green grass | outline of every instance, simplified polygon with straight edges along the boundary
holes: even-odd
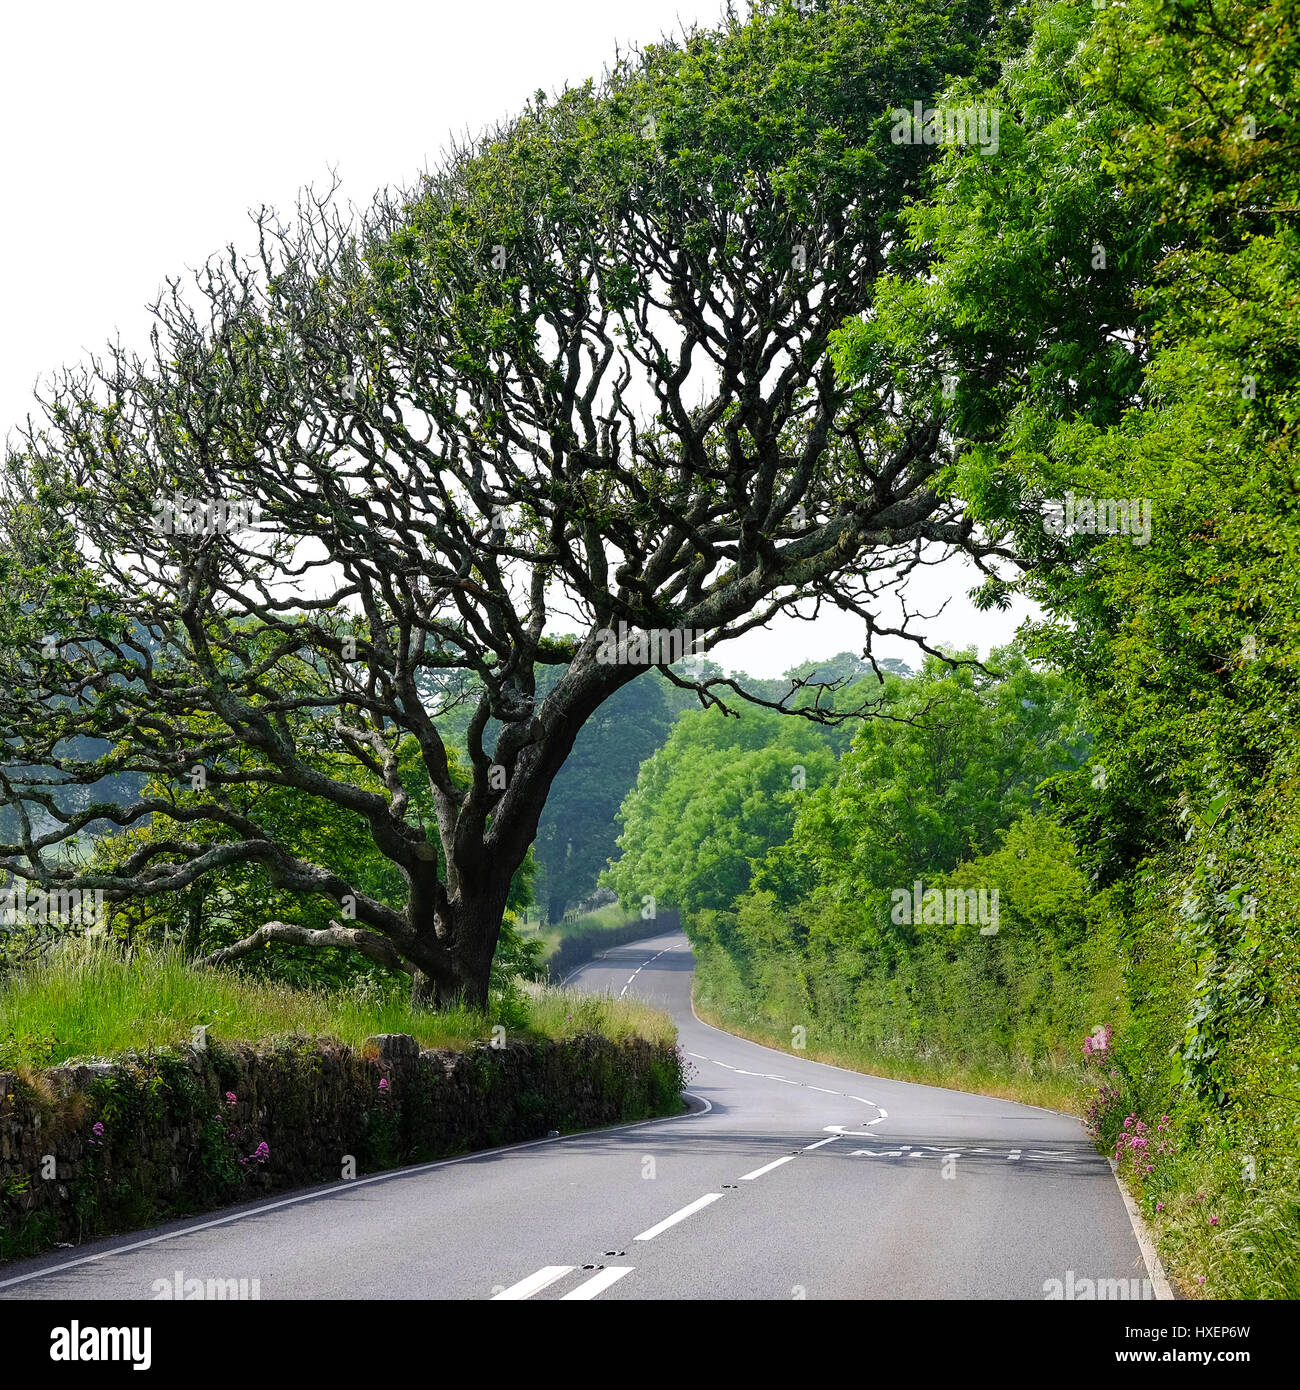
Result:
[[[673,1040],[676,1032],[669,1017],[632,1001],[604,999],[532,984],[483,1012],[462,1007],[431,1011],[412,1009],[404,996],[360,988],[351,992],[308,991],[223,970],[194,970],[172,951],[137,953],[128,960],[116,947],[83,940],[65,944],[40,963],[0,983],[0,1066],[48,1066],[75,1059],[110,1058],[132,1051],[190,1043],[195,1027],[207,1025],[211,1037],[227,1042],[261,1042],[288,1037],[325,1037],[356,1047],[377,1033],[408,1033],[428,1048],[463,1049],[490,1038],[493,1025],[504,1024],[509,1035],[558,1038],[594,1030],[616,1039],[633,1035]]]
[[[1161,1118],[1151,1109],[1144,1118],[1135,1108],[1134,1113],[1147,1129],[1134,1132],[1150,1141],[1142,1152],[1120,1145],[1120,1174],[1156,1235],[1165,1266],[1188,1298],[1296,1300],[1300,1295],[1300,1169],[1286,1111],[1269,1116],[1262,1132],[1240,1111],[1207,1116],[1192,1110]],[[1117,1135],[1118,1117],[1129,1106],[1115,1105],[1108,1118],[1108,1138]]]
[[[723,1030],[795,1055],[865,1074],[991,1096],[1077,1115],[1081,1113],[1079,1068],[1056,1070],[1008,1066],[1000,1068],[959,1062],[940,1053],[917,1050],[908,1053],[847,1043],[818,1044],[810,1034],[803,1049],[794,1048],[790,1029],[781,1030],[715,1001],[703,1005],[697,996],[694,1007],[701,1020]]]
[[[615,902],[581,915],[572,923],[563,922],[543,927],[536,922],[519,928],[521,934],[527,938],[540,940],[543,944],[543,961],[549,960],[559,948],[564,938],[593,930],[614,930],[634,920],[639,920],[639,913],[630,911]]]
[[[1157,1236],[1162,1256],[1188,1298],[1275,1299],[1300,1299],[1300,1204],[1296,1198],[1295,1161],[1288,1156],[1278,1163],[1278,1172],[1262,1175],[1258,1184],[1243,1182],[1239,1155],[1191,1149],[1171,1160],[1157,1182],[1129,1175],[1127,1181]]]
[[[672,1044],[676,1042],[676,1026],[668,1015],[642,1002],[628,998],[618,999],[606,994],[586,994],[554,986],[529,984],[524,986],[534,1027],[544,1036],[555,1037],[570,1036],[578,1032],[596,1032],[617,1042],[634,1037]]]

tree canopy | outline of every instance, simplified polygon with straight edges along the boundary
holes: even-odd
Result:
[[[946,403],[929,379],[871,370],[849,386],[828,355],[832,332],[868,309],[883,275],[924,278],[930,257],[906,243],[901,217],[935,151],[890,140],[895,106],[995,71],[996,11],[983,0],[797,6],[763,0],[747,16],[621,57],[602,81],[532,100],[520,116],[460,150],[414,190],[383,196],[354,224],[326,197],[305,196],[294,218],[258,215],[254,253],[231,248],[157,301],[152,350],[141,357],[118,347],[59,380],[21,446],[7,456],[0,496],[0,798],[17,813],[0,869],[46,889],[79,885],[117,901],[178,891],[231,864],[256,865],[274,888],[337,908],[323,929],[267,922],[231,953],[291,928],[301,940],[357,943],[411,976],[419,998],[482,998],[512,879],[536,834],[548,791],[587,719],[650,662],[597,660],[608,630],[691,632],[708,652],[793,604],[833,603],[863,616],[869,636],[924,633],[882,618],[881,596],[942,553],[995,554],[945,477],[957,451]],[[255,788],[291,791],[358,820],[405,885],[400,905],[363,890],[323,844],[291,845],[243,794]],[[113,869],[80,865],[60,848],[89,825],[134,826],[146,818],[170,827]],[[466,783],[454,776],[438,720],[467,701]],[[432,800],[432,822],[418,816],[399,751],[413,742]],[[152,788],[126,804],[71,795],[129,773]],[[732,681],[676,676],[711,704],[741,698]],[[75,734],[104,741],[103,756],[78,756]],[[537,667],[563,668],[542,698]]]

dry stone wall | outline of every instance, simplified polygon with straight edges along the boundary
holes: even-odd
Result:
[[[410,1036],[395,1034],[372,1039],[361,1049],[306,1040],[259,1047],[218,1044],[35,1072],[0,1072],[0,1260],[261,1196],[466,1151],[682,1110],[681,1075],[676,1049],[636,1038],[617,1043],[598,1035],[477,1047],[464,1052],[422,1050]]]

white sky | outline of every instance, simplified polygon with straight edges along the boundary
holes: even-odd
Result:
[[[490,0],[478,4],[369,0],[358,3],[225,0],[219,4],[41,0],[5,6],[0,94],[0,180],[5,212],[0,229],[4,316],[0,340],[0,435],[25,415],[36,379],[119,335],[126,344],[143,346],[149,322],[145,306],[168,274],[181,274],[230,241],[249,246],[248,210],[266,202],[287,210],[302,184],[324,184],[337,168],[345,197],[362,205],[383,184],[409,184],[454,133],[474,132],[517,111],[528,94],[598,74],[620,40],[651,41],[680,21],[712,23],[721,11],[720,0]],[[722,663],[768,677],[807,657],[861,649],[861,623],[835,611],[813,625],[787,620],[728,645],[717,654]],[[973,579],[956,570],[931,573],[909,596],[910,605],[929,612],[951,594],[946,614],[927,628],[930,640],[987,647],[1004,642],[1024,615],[976,615],[963,596]],[[917,664],[910,648],[894,643],[879,650]]]

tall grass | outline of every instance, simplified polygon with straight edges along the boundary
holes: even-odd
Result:
[[[655,1042],[676,1043],[676,1029],[672,1019],[663,1012],[635,999],[613,997],[607,994],[585,994],[552,985],[526,984],[524,988],[532,1024],[542,1035],[555,1038],[574,1035],[579,1032],[596,1032],[617,1042],[637,1036]]]
[[[864,1074],[1001,1098],[1071,1114],[1080,1113],[1081,1068],[1076,1064],[1055,1069],[1051,1060],[1032,1064],[1024,1059],[1010,1059],[1003,1066],[960,1061],[935,1049],[874,1046],[843,1039],[826,1044],[807,1039],[796,1051],[790,1027],[780,1027],[730,1001],[711,999],[706,1003],[697,997],[695,1005],[699,1019],[717,1028],[788,1053]]]
[[[75,1059],[100,1058],[191,1042],[196,1028],[206,1025],[212,1037],[228,1042],[260,1042],[289,1037],[330,1038],[355,1047],[377,1033],[408,1033],[428,1048],[463,1049],[491,1037],[494,1025],[503,1024],[510,1035],[561,1038],[585,1030],[617,1037],[674,1038],[674,1028],[668,1017],[629,1001],[602,1000],[552,988],[530,986],[495,1000],[487,1012],[469,1008],[413,1009],[404,995],[363,986],[351,991],[306,990],[229,971],[193,969],[173,950],[138,952],[128,957],[114,944],[81,939],[62,944],[41,961],[0,982],[0,1066],[47,1066]]]
[[[640,920],[640,914],[623,907],[621,903],[615,902],[579,915],[574,921],[562,921],[546,925],[536,922],[519,927],[520,934],[529,939],[539,940],[542,944],[544,963],[563,950],[564,943],[573,937],[584,937],[608,931],[617,932]],[[646,923],[647,928],[652,928],[654,923]]]

